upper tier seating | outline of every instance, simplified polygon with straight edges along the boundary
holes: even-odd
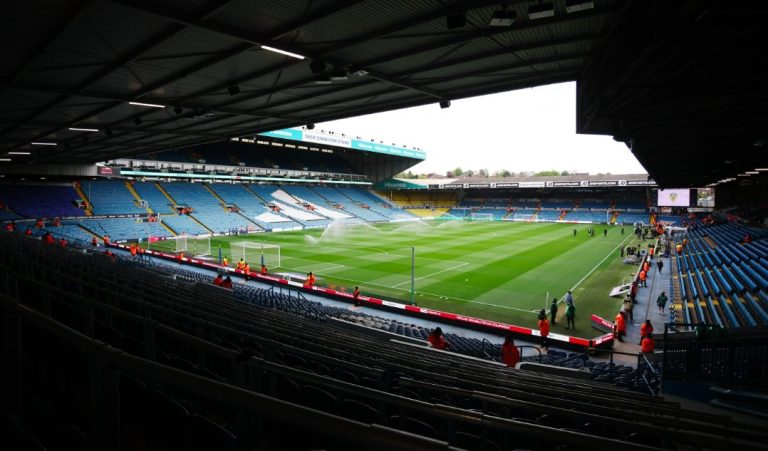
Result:
[[[85,181],[81,183],[81,188],[90,201],[93,213],[97,215],[138,214],[146,214],[146,210],[136,205],[136,200],[125,185],[125,181],[118,181],[104,180],[102,181]]]
[[[258,226],[244,216],[235,212],[228,211],[216,197],[201,184],[179,183],[165,183],[161,185],[179,205],[188,206],[193,209],[191,215],[202,223],[214,233],[226,233],[234,229],[241,230],[256,230]]]
[[[85,212],[72,203],[80,197],[71,186],[53,185],[0,185],[0,203],[11,209],[18,215],[29,218],[43,218],[66,217],[84,216]],[[0,211],[9,219],[15,219],[11,213]]]

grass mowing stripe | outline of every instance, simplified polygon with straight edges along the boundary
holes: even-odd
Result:
[[[536,320],[531,310],[540,309],[546,292],[563,292],[575,285],[601,294],[605,291],[590,281],[599,279],[605,284],[612,283],[611,277],[620,277],[623,270],[607,260],[620,241],[617,228],[602,226],[610,231],[607,238],[587,236],[584,230],[595,225],[571,225],[547,223],[436,221],[408,223],[390,223],[335,227],[285,232],[211,238],[212,247],[221,246],[224,255],[229,255],[231,242],[248,240],[280,245],[284,264],[300,275],[313,270],[323,285],[348,290],[357,284],[365,294],[408,301],[411,272],[411,247],[416,246],[416,301],[421,306],[521,325],[530,325]],[[592,305],[598,311],[611,307],[613,302],[595,301],[577,296],[580,314],[592,310]],[[158,242],[173,252],[174,241]],[[607,267],[611,271],[610,278],[601,278]],[[270,268],[270,272],[279,272],[279,268]],[[573,236],[572,229],[577,229],[577,236]]]

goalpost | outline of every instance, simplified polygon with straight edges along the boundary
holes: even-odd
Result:
[[[211,256],[210,236],[199,237],[182,235],[176,238],[175,243],[176,244],[175,253],[182,252],[188,253],[195,257],[206,256]]]
[[[281,266],[281,250],[279,245],[274,244],[262,243],[247,241],[241,242],[234,242],[230,244],[230,252],[231,260],[233,266],[242,259],[251,266],[252,270],[258,270],[263,258],[263,261],[267,268],[273,269]]]
[[[489,213],[470,213],[469,217],[468,218],[469,220],[478,221],[493,221],[493,214]]]

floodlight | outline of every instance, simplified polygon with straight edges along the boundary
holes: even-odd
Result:
[[[529,19],[534,20],[554,16],[554,8],[552,3],[540,3],[538,4],[533,4],[529,5],[528,13]]]

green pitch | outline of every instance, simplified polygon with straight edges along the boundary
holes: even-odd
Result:
[[[230,256],[229,243],[248,240],[281,245],[282,268],[269,268],[270,273],[281,273],[294,278],[301,278],[311,271],[317,275],[318,284],[350,292],[357,284],[364,294],[405,302],[409,302],[411,286],[411,248],[415,246],[415,302],[420,306],[530,327],[536,324],[536,312],[545,307],[546,296],[560,298],[573,287],[577,313],[577,335],[590,336],[596,334],[589,326],[589,316],[592,312],[611,320],[619,308],[622,300],[608,297],[610,289],[628,279],[636,268],[621,264],[619,253],[620,244],[628,245],[634,239],[628,226],[622,236],[620,227],[595,226],[595,238],[587,235],[588,225],[536,223],[441,221],[414,222],[348,226],[334,225],[325,230],[320,229],[211,238],[212,253],[217,257],[219,245],[224,256]],[[157,244],[173,251],[174,241],[165,241]],[[565,319],[561,318],[555,331],[564,332]],[[249,262],[256,271],[259,261]],[[565,312],[561,304],[560,316]]]

